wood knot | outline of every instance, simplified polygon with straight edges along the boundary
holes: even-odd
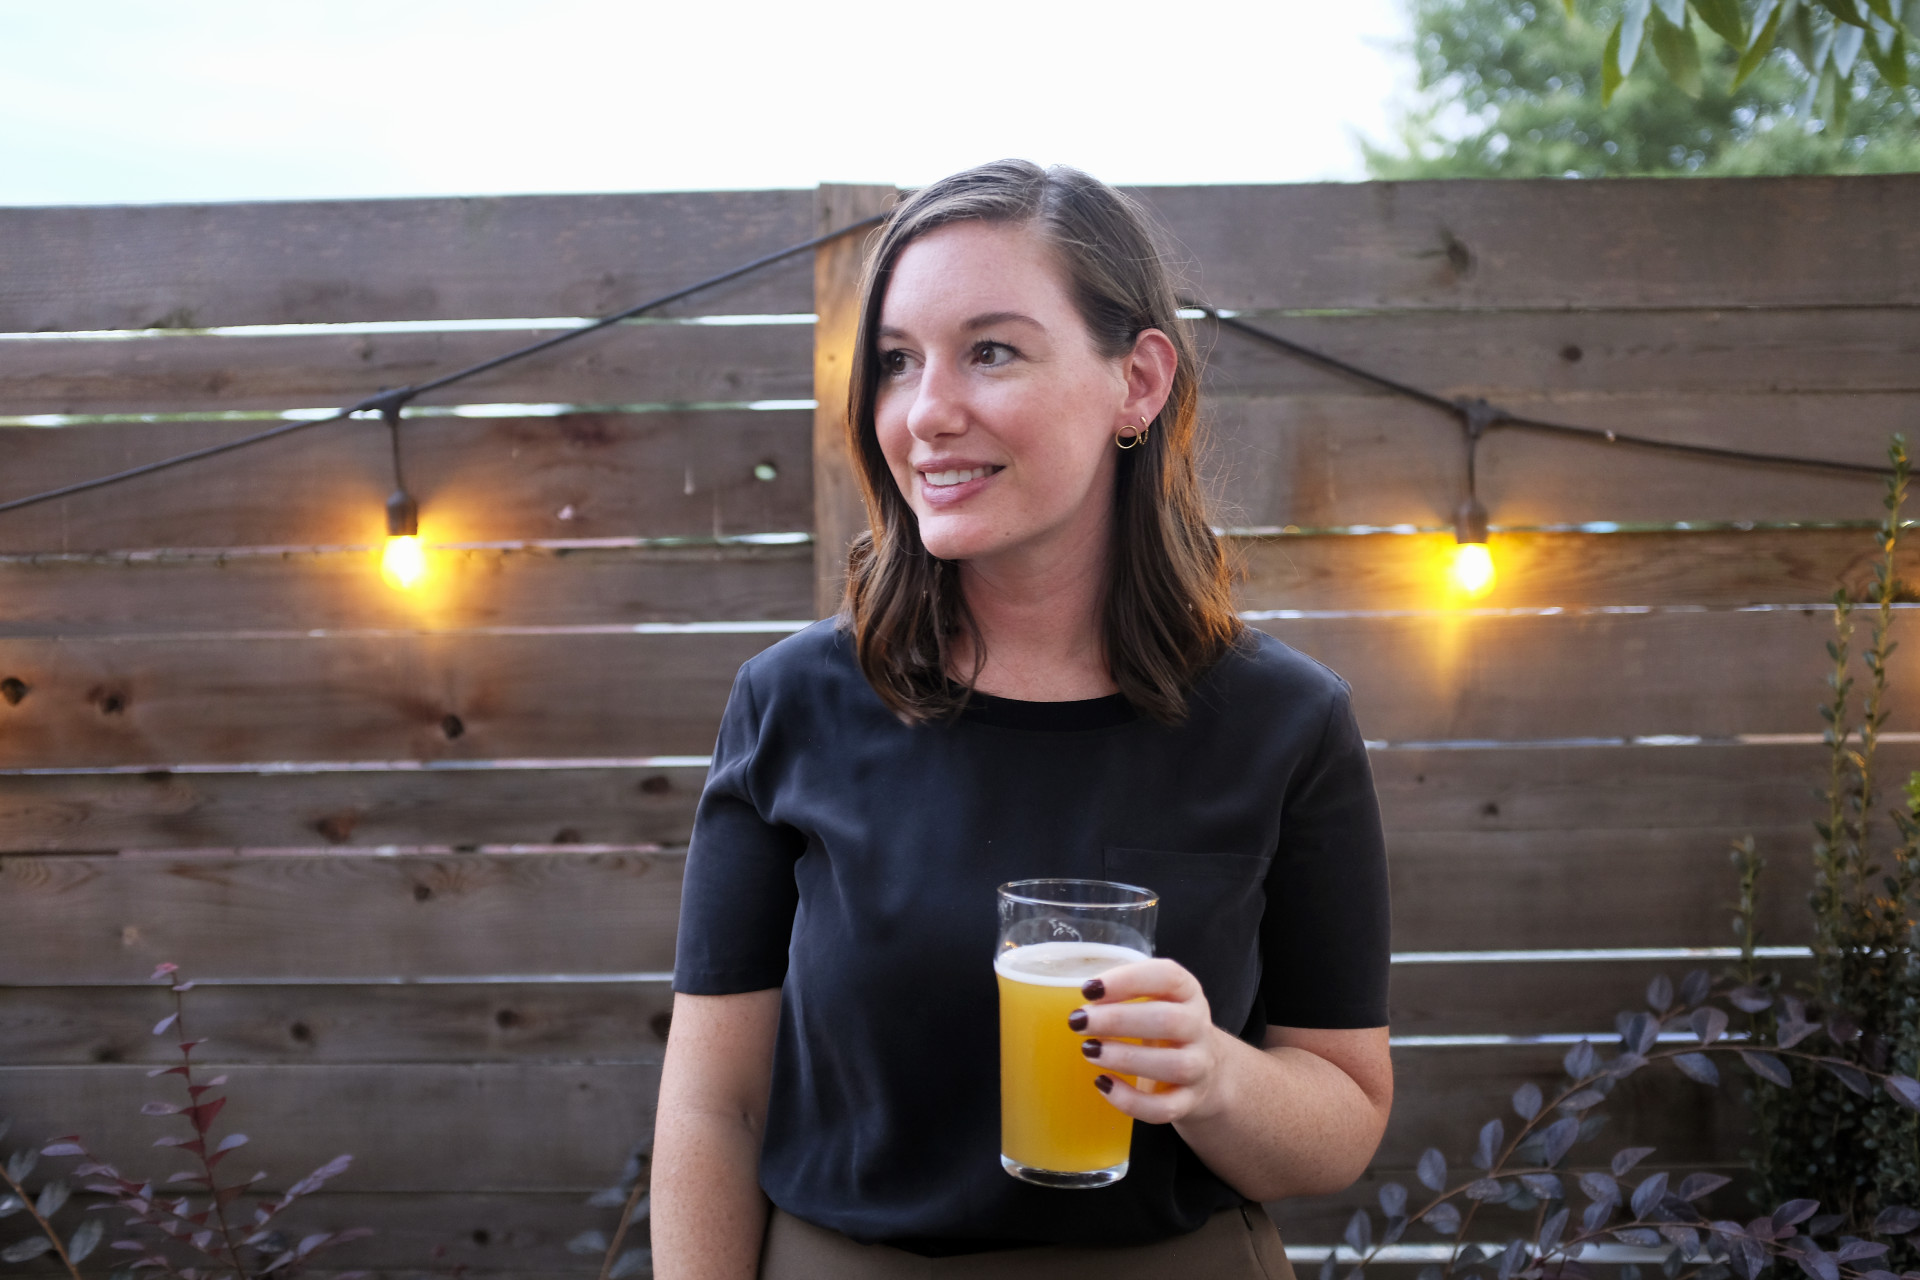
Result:
[[[338,844],[347,842],[351,837],[357,824],[359,815],[353,811],[349,810],[333,814],[325,815],[313,823],[313,828],[331,843]]]
[[[671,1010],[658,1012],[649,1019],[649,1028],[663,1044],[669,1036],[671,1018]]]
[[[447,739],[452,740],[461,737],[465,731],[463,721],[457,715],[449,713],[443,717],[440,723],[441,730]]]
[[[672,787],[670,779],[664,775],[652,775],[640,781],[638,788],[641,792],[651,795],[662,795],[671,791]]]
[[[1497,802],[1489,801],[1484,804],[1481,809],[1482,816],[1489,817],[1496,817],[1500,815],[1500,809]]]
[[[1583,351],[1578,345],[1568,344],[1560,349],[1559,355],[1565,361],[1571,363],[1578,363],[1583,357]]]
[[[557,844],[576,844],[584,842],[584,834],[576,827],[566,827],[557,832],[550,843]]]
[[[487,1229],[483,1228],[473,1230],[471,1238],[476,1245],[484,1247],[489,1245],[491,1239],[490,1234]]]
[[[414,899],[421,902],[429,900],[432,895],[432,890],[427,886],[423,884],[415,884],[412,891]]]
[[[312,1039],[312,1033],[309,1027],[303,1022],[295,1021],[289,1028],[290,1037],[295,1041],[304,1044],[309,1043]]]
[[[99,1064],[118,1063],[124,1060],[121,1051],[116,1047],[109,1045],[102,1045],[94,1048],[91,1053],[92,1061]]]
[[[496,1012],[494,1020],[497,1026],[503,1029],[509,1029],[521,1025],[524,1020],[521,1015],[510,1009],[501,1009]]]
[[[124,712],[130,700],[124,690],[116,689],[103,686],[95,686],[87,693],[87,701],[96,707],[104,715],[118,715]]]
[[[0,680],[0,696],[9,706],[18,706],[31,690],[30,686],[18,678],[10,676]]]

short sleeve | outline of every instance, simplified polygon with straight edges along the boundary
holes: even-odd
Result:
[[[1262,997],[1268,1025],[1336,1029],[1386,1026],[1388,1020],[1389,896],[1384,838],[1366,748],[1351,709],[1349,692],[1342,681],[1336,690],[1316,754],[1292,780],[1282,811],[1280,840],[1267,880],[1267,903],[1261,927],[1264,971]]]
[[[784,980],[797,897],[793,866],[806,846],[800,831],[769,821],[763,801],[768,778],[780,772],[762,750],[767,728],[751,684],[749,667],[743,667],[735,680],[720,727],[705,788],[698,803],[683,882],[672,989],[685,994],[729,994],[778,987]]]

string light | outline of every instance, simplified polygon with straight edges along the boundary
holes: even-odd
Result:
[[[1496,570],[1487,541],[1487,513],[1476,497],[1468,497],[1456,512],[1455,529],[1456,543],[1449,558],[1447,574],[1452,586],[1470,599],[1480,598],[1491,590],[1496,580]]]
[[[379,407],[389,429],[395,488],[386,501],[387,537],[381,556],[381,574],[388,585],[400,591],[412,590],[426,575],[426,558],[418,536],[418,503],[406,489],[402,473],[399,434],[400,410],[405,398],[394,393],[383,400]]]

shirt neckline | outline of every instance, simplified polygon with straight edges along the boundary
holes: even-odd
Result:
[[[1038,731],[1082,731],[1115,727],[1135,721],[1139,715],[1121,692],[1092,699],[1062,701],[1032,701],[1011,699],[953,686],[956,693],[965,692],[966,700],[960,718],[969,722],[1014,729]]]

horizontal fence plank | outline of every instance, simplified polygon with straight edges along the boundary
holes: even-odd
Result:
[[[0,896],[13,905],[0,940],[0,985],[45,986],[99,982],[144,983],[159,962],[177,962],[191,976],[205,978],[364,978],[661,972],[671,969],[683,856],[671,854],[584,852],[381,857],[332,855],[224,858],[11,857],[0,859]]]
[[[0,668],[25,688],[16,705],[0,704],[0,762],[12,767],[189,762],[623,757],[707,754],[739,663],[780,637],[774,634],[575,635],[414,633],[309,637],[283,632],[276,638],[127,637],[92,640],[0,640]]]
[[[1302,315],[1280,312],[1240,312],[1239,320],[1346,362],[1447,397],[1463,396],[1644,394],[1657,391],[1704,394],[1915,391],[1920,388],[1920,310],[1910,307],[1855,308],[1517,312],[1409,312]],[[1258,396],[1386,392],[1226,326],[1200,319],[1194,330],[1206,354],[1207,390],[1216,395]]]
[[[272,1175],[261,1186],[283,1187],[342,1153],[354,1156],[352,1168],[327,1184],[336,1190],[474,1192],[530,1190],[590,1192],[617,1179],[629,1150],[651,1132],[659,1068],[648,1063],[424,1063],[259,1065],[225,1064],[210,1044],[194,1060],[231,1077],[223,1091],[229,1100],[216,1129],[246,1132],[252,1141],[221,1170],[238,1180],[259,1169]],[[186,1168],[191,1156],[153,1151],[153,1138],[192,1131],[181,1117],[144,1117],[139,1110],[146,1099],[185,1100],[185,1090],[175,1076],[149,1081],[144,1065],[101,1065],[80,1067],[0,1067],[0,1114],[16,1117],[9,1148],[77,1132],[98,1155],[126,1171]]]
[[[1297,526],[1302,529],[1405,524],[1450,530],[1465,489],[1464,435],[1455,416],[1398,398],[1356,395],[1216,399],[1210,402],[1202,470],[1216,499],[1215,523],[1231,527]],[[1477,489],[1494,526],[1542,527],[1595,522],[1763,522],[1873,520],[1881,515],[1882,482],[1876,477],[1813,472],[1769,464],[1722,461],[1493,427],[1478,449]],[[1910,428],[1920,398],[1907,393],[1710,395],[1673,393],[1591,396],[1514,396],[1503,401],[1507,410],[1540,419],[1683,442],[1885,466],[1890,435]]]
[[[207,412],[344,406],[384,388],[423,383],[557,334],[552,330],[429,333],[305,334],[282,336],[170,336],[128,340],[0,341],[0,415]],[[619,325],[419,397],[416,404],[549,403],[607,405],[811,399],[811,333],[808,325]]]
[[[210,1041],[198,1054],[227,1063],[276,1064],[639,1062],[658,1065],[669,1024],[672,996],[666,981],[635,982],[354,985],[198,985],[182,998],[193,1036]],[[0,1029],[4,1029],[8,1065],[173,1064],[179,1060],[175,1038],[150,1034],[153,1026],[174,1011],[174,998],[165,982],[146,987],[0,987]]]
[[[160,765],[178,762],[631,757],[707,753],[738,663],[779,638],[772,634],[658,634],[424,633],[182,635],[0,640],[0,678],[16,680],[19,698],[0,706],[0,767]],[[1333,668],[1352,684],[1359,724],[1370,739],[1401,743],[1803,733],[1818,729],[1831,610],[1811,608],[1761,611],[1307,617],[1264,621],[1258,626]],[[1888,663],[1896,689],[1920,677],[1920,647],[1901,646]],[[1888,730],[1920,728],[1920,713],[1895,698]]]
[[[484,549],[427,549],[427,573],[415,587],[400,593],[383,583],[372,551],[299,552],[136,559],[113,554],[0,561],[0,635],[26,636],[315,629],[452,629],[508,625],[595,625],[805,619],[812,613],[812,547],[805,542],[789,545]]]
[[[1214,305],[1232,308],[1503,308],[1895,306],[1920,302],[1920,230],[1906,214],[1920,196],[1920,176],[1739,179],[1674,182],[1657,178],[1575,184],[1555,179],[1239,186],[1148,187],[1136,189],[1192,261],[1191,289]]]
[[[595,316],[639,303],[812,237],[812,191],[803,190],[316,201],[0,209],[0,240],[12,248],[9,287],[0,305],[0,331],[30,332],[389,320]],[[811,260],[803,256],[691,299],[678,313],[790,313],[811,311]]]
[[[343,1152],[354,1155],[353,1168],[328,1185],[340,1192],[589,1191],[616,1180],[629,1150],[650,1131],[658,1068],[638,1063],[229,1065],[209,1051],[206,1064],[230,1074],[224,1123],[250,1134],[241,1168],[268,1170],[279,1186]],[[1512,1116],[1507,1097],[1525,1079],[1552,1087],[1559,1077],[1560,1048],[1522,1047],[1395,1050],[1396,1094],[1393,1118],[1374,1163],[1385,1168],[1411,1167],[1424,1147],[1437,1144],[1462,1166],[1480,1125],[1494,1115]],[[152,1153],[151,1138],[186,1128],[178,1118],[140,1116],[141,1102],[180,1094],[177,1081],[148,1081],[144,1066],[0,1067],[0,1113],[18,1117],[11,1140],[21,1145],[60,1133],[79,1133],[102,1157],[131,1169],[169,1169],[178,1158]],[[1622,1083],[1607,1106],[1611,1120],[1602,1146],[1652,1145],[1666,1162],[1727,1161],[1742,1139],[1731,1085],[1712,1091],[1658,1065]]]
[[[406,420],[402,430],[405,478],[420,507],[420,533],[427,542],[729,535],[806,530],[811,526],[811,415],[807,412],[730,410],[493,418],[425,417]],[[60,552],[180,547],[299,547],[378,544],[386,534],[384,502],[394,486],[388,432],[378,420],[327,424],[175,470],[0,515],[0,553]],[[9,460],[1,502],[252,434],[274,424],[230,421],[107,424],[59,428],[0,428],[0,452]]]
[[[457,849],[496,845],[686,845],[705,769],[633,766],[596,768],[403,769],[318,772],[166,772],[47,776],[0,776],[0,852],[148,850],[264,847],[361,848],[440,846]]]
[[[188,1001],[194,1036],[209,1038],[222,1061],[257,1063],[628,1061],[657,1061],[669,1023],[672,997],[666,981],[501,982],[483,983],[197,985]],[[1641,1009],[1648,982],[1662,973],[1676,984],[1695,967],[1721,977],[1737,968],[1730,960],[1609,960],[1400,964],[1392,970],[1390,1021],[1395,1036],[1491,1036],[1586,1035],[1611,1041],[1617,1013]],[[174,1062],[174,1041],[149,1033],[173,1008],[173,998],[163,983],[147,986],[0,987],[0,1030],[4,1030],[9,1066]],[[1811,977],[1811,961],[1762,959],[1761,972],[1782,972],[1791,981]]]
[[[543,767],[508,761],[505,766],[455,770],[373,766],[298,772],[241,766],[218,772],[85,773],[66,776],[0,775],[0,850],[15,852],[170,848],[470,846],[493,844],[686,844],[704,768],[630,764]],[[1825,748],[1811,744],[1376,750],[1370,763],[1390,838],[1441,833],[1536,833],[1545,838],[1585,830],[1707,832],[1710,840],[1731,829],[1807,830],[1825,803],[1817,798],[1828,768]],[[1920,746],[1898,742],[1881,747],[1878,774],[1887,795],[1920,764]]]
[[[1494,533],[1488,541],[1497,576],[1487,595],[1469,602],[1459,595],[1447,575],[1456,542],[1452,534],[1237,537],[1227,540],[1228,553],[1243,575],[1236,598],[1245,610],[1404,610],[1466,605],[1476,608],[1516,608],[1591,605],[1670,605],[1733,606],[1826,602],[1843,585],[1854,600],[1865,600],[1880,553],[1876,532],[1865,529],[1758,529],[1607,533]],[[1901,549],[1896,574],[1905,581],[1920,580],[1920,550],[1909,543]]]

